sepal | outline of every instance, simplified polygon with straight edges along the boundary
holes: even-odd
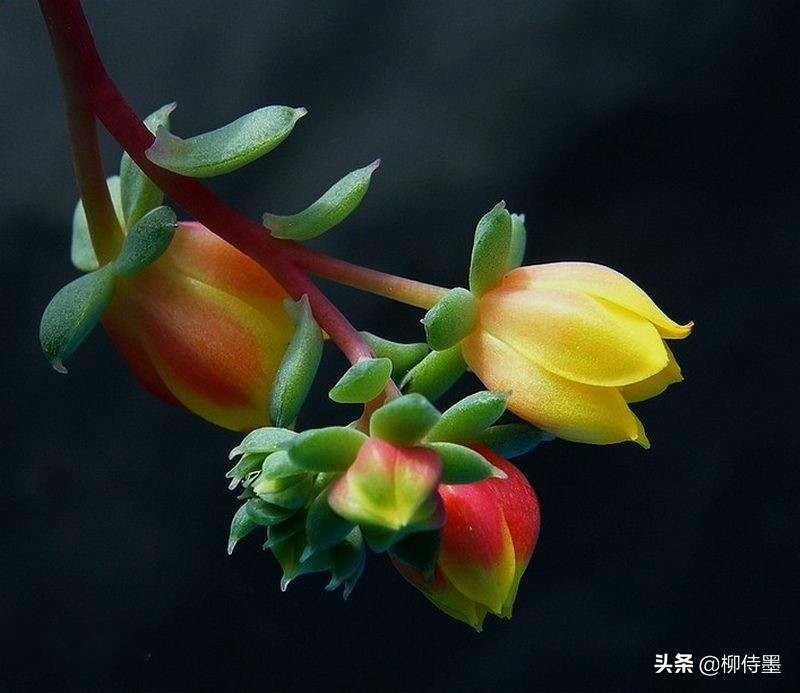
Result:
[[[351,366],[329,392],[330,399],[338,403],[366,403],[378,396],[388,383],[392,372],[392,361],[387,358],[363,358]]]
[[[448,484],[468,484],[492,477],[499,478],[505,478],[505,473],[493,465],[482,455],[470,448],[455,443],[443,442],[426,443],[426,447],[434,451],[440,459],[442,464],[442,474],[441,483]]]
[[[501,278],[508,270],[509,257],[512,245],[513,226],[511,216],[505,208],[505,202],[500,202],[492,210],[482,217],[476,228],[469,273],[469,285],[472,292],[479,296],[487,291],[500,282]]]
[[[430,352],[427,343],[399,343],[384,339],[368,332],[360,332],[361,337],[365,340],[377,357],[390,359],[392,366],[392,377],[396,380],[400,380]]]
[[[328,502],[328,488],[319,494],[310,505],[307,513],[305,529],[307,546],[300,560],[314,552],[329,549],[347,537],[354,528],[354,524],[343,518],[332,509]]]
[[[400,388],[403,392],[420,394],[433,401],[446,392],[463,374],[467,367],[461,352],[461,347],[457,345],[443,351],[434,351],[430,353],[408,372],[401,381]]]
[[[511,214],[512,229],[506,266],[507,272],[520,266],[523,262],[527,243],[527,234],[525,226],[525,214]]]
[[[281,106],[269,106],[249,113],[218,129],[189,138],[183,139],[172,134],[163,125],[157,128],[155,142],[144,152],[148,159],[160,167],[182,175],[200,178],[216,176],[233,171],[259,158],[279,145],[291,132],[298,119],[306,114],[306,109]]]
[[[41,319],[39,333],[40,343],[45,356],[57,371],[67,373],[62,361],[71,356],[86,338],[105,312],[114,292],[114,277],[109,264],[99,269],[75,279],[58,291],[45,309]]]
[[[271,235],[277,238],[299,241],[309,240],[321,235],[342,221],[354,211],[366,193],[369,186],[372,173],[379,167],[380,159],[371,164],[351,172],[336,183],[317,200],[304,210],[294,215],[284,216],[267,213],[263,214],[263,223],[270,231]]]
[[[520,456],[529,452],[536,448],[540,443],[554,440],[555,436],[550,433],[526,424],[502,424],[489,428],[477,437],[477,442],[504,458],[512,458]]]
[[[166,251],[174,236],[177,225],[175,212],[168,207],[161,206],[153,209],[142,216],[127,233],[120,253],[113,263],[113,273],[118,276],[125,276],[137,273],[155,261]]]
[[[233,448],[229,455],[229,459],[241,454],[254,453],[271,453],[288,445],[298,434],[291,430],[285,428],[271,427],[262,427],[247,434],[240,444]]]
[[[466,397],[453,405],[442,413],[441,417],[427,434],[426,439],[430,441],[444,441],[454,443],[468,444],[472,442],[489,427],[496,422],[505,411],[508,393],[504,393],[489,391],[481,391]]]
[[[296,466],[305,470],[313,472],[343,472],[348,468],[367,439],[366,435],[353,428],[333,426],[305,431],[297,436],[292,443],[288,451],[288,455]]]
[[[411,446],[423,439],[434,424],[439,420],[440,414],[436,408],[423,396],[419,394],[409,394],[391,400],[373,413],[370,420],[370,436],[401,446]]]
[[[270,395],[269,406],[270,420],[278,427],[288,426],[294,421],[311,387],[322,356],[323,340],[322,332],[313,317],[307,296],[303,296],[296,304],[287,300],[284,304],[295,323],[296,329],[278,368]]]
[[[440,351],[448,349],[456,345],[472,331],[478,316],[478,307],[477,300],[469,290],[459,287],[452,289],[427,312],[422,320],[428,343],[433,350]]]

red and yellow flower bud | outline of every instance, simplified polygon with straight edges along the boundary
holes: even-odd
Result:
[[[369,529],[377,529],[388,545],[408,532],[434,529],[440,527],[443,519],[441,501],[437,493],[443,465],[437,454],[428,448],[398,446],[377,438],[369,438],[362,445],[354,461],[343,476],[334,482],[328,497],[329,504],[338,515],[365,528],[370,539]]]
[[[664,340],[686,338],[693,324],[679,325],[666,316],[636,284],[612,269],[591,263],[567,262],[521,267],[507,273],[500,284],[479,297],[479,325],[462,343],[464,360],[490,390],[511,392],[507,407],[523,419],[562,438],[573,441],[603,444],[631,440],[649,448],[642,425],[627,404],[656,396],[669,385],[682,380],[679,367]]]
[[[441,530],[441,546],[432,577],[425,576],[422,572],[405,564],[393,556],[394,566],[435,605],[449,615],[470,625],[480,631],[487,612],[509,619],[522,575],[530,560],[538,538],[540,526],[539,504],[533,489],[523,474],[508,461],[486,449],[480,447],[479,452],[508,476],[504,479],[492,477],[472,484],[441,485],[439,491],[445,510],[445,522]]]
[[[184,407],[215,424],[234,430],[248,430],[267,425],[269,395],[274,377],[294,329],[293,323],[281,304],[288,295],[265,269],[198,223],[180,223],[168,249],[159,259],[139,273],[117,279],[114,296],[102,322],[132,372],[151,391],[164,400]]]

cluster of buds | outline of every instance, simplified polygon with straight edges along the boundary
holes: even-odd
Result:
[[[347,264],[305,250],[301,244],[342,222],[362,200],[378,162],[349,173],[301,213],[289,216],[264,214],[263,242],[281,251],[273,272],[199,222],[178,222],[151,179],[125,153],[119,173],[106,184],[115,212],[106,229],[91,226],[82,202],[74,215],[72,260],[85,274],[61,289],[44,312],[40,335],[44,352],[58,370],[98,322],[104,326],[134,375],[154,394],[219,426],[248,433],[230,455],[238,459],[228,475],[243,502],[231,524],[229,550],[255,529],[266,530],[265,544],[283,569],[282,587],[305,573],[330,573],[329,590],[341,587],[347,597],[363,572],[367,550],[388,555],[398,571],[444,612],[480,630],[488,613],[509,618],[521,579],[536,546],[540,523],[538,498],[523,474],[508,461],[553,438],[600,444],[630,441],[649,447],[644,428],[628,405],[654,396],[682,377],[665,340],[686,338],[692,328],[670,320],[637,285],[612,269],[583,262],[522,266],[525,248],[524,218],[497,204],[476,226],[467,288],[436,288]],[[145,155],[158,170],[195,178],[228,172],[269,151],[287,136],[305,110],[273,105],[210,133],[183,140],[168,132],[169,106],[145,120],[155,139]],[[352,328],[304,275],[306,270],[424,308],[424,342],[396,343]],[[351,366],[329,392],[333,402],[362,405],[364,413],[353,423],[302,431],[301,410],[321,361],[326,334],[350,357]],[[434,405],[468,369],[486,387],[441,411]],[[94,242],[104,234],[121,239],[114,257],[98,259]],[[316,309],[307,295],[313,288]]]

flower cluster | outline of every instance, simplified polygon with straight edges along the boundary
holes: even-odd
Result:
[[[247,433],[230,455],[237,460],[228,475],[242,502],[231,523],[229,550],[256,529],[266,533],[265,545],[282,567],[282,588],[301,574],[329,573],[328,588],[350,593],[364,570],[368,550],[387,555],[400,573],[442,611],[480,630],[488,613],[508,618],[540,534],[539,502],[527,478],[510,461],[552,438],[599,444],[632,441],[649,448],[643,426],[628,405],[655,396],[682,377],[666,341],[687,337],[693,325],[673,322],[636,284],[614,270],[594,264],[569,262],[524,266],[525,220],[498,204],[476,225],[467,287],[440,288],[353,265],[306,248],[302,243],[342,223],[361,202],[379,162],[351,171],[305,209],[293,215],[264,214],[262,226],[242,220],[194,180],[229,172],[270,151],[289,135],[306,109],[269,105],[209,133],[183,139],[168,131],[172,104],[122,129],[143,135],[126,145],[118,176],[98,179],[89,156],[76,159],[85,194],[73,217],[72,261],[83,274],[60,290],[45,309],[39,333],[44,353],[58,371],[98,323],[103,324],[130,370],[154,394],[219,426]],[[310,273],[423,308],[424,339],[401,343],[356,330],[310,279]],[[328,395],[336,403],[361,405],[358,420],[304,430],[302,411],[328,339],[351,363]],[[434,405],[468,369],[485,388],[441,409]],[[164,201],[164,192],[198,221],[179,222]],[[95,113],[87,103],[70,121]],[[84,87],[74,97],[75,104],[93,90]]]

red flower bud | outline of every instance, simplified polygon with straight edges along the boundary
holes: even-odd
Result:
[[[483,447],[478,451],[508,476],[504,479],[490,478],[472,484],[440,485],[439,492],[445,508],[445,523],[441,530],[441,546],[437,562],[431,579],[393,557],[395,567],[435,605],[449,615],[470,625],[480,631],[487,612],[509,619],[522,574],[529,562],[538,538],[540,523],[539,504],[534,491],[523,474],[508,461]]]

